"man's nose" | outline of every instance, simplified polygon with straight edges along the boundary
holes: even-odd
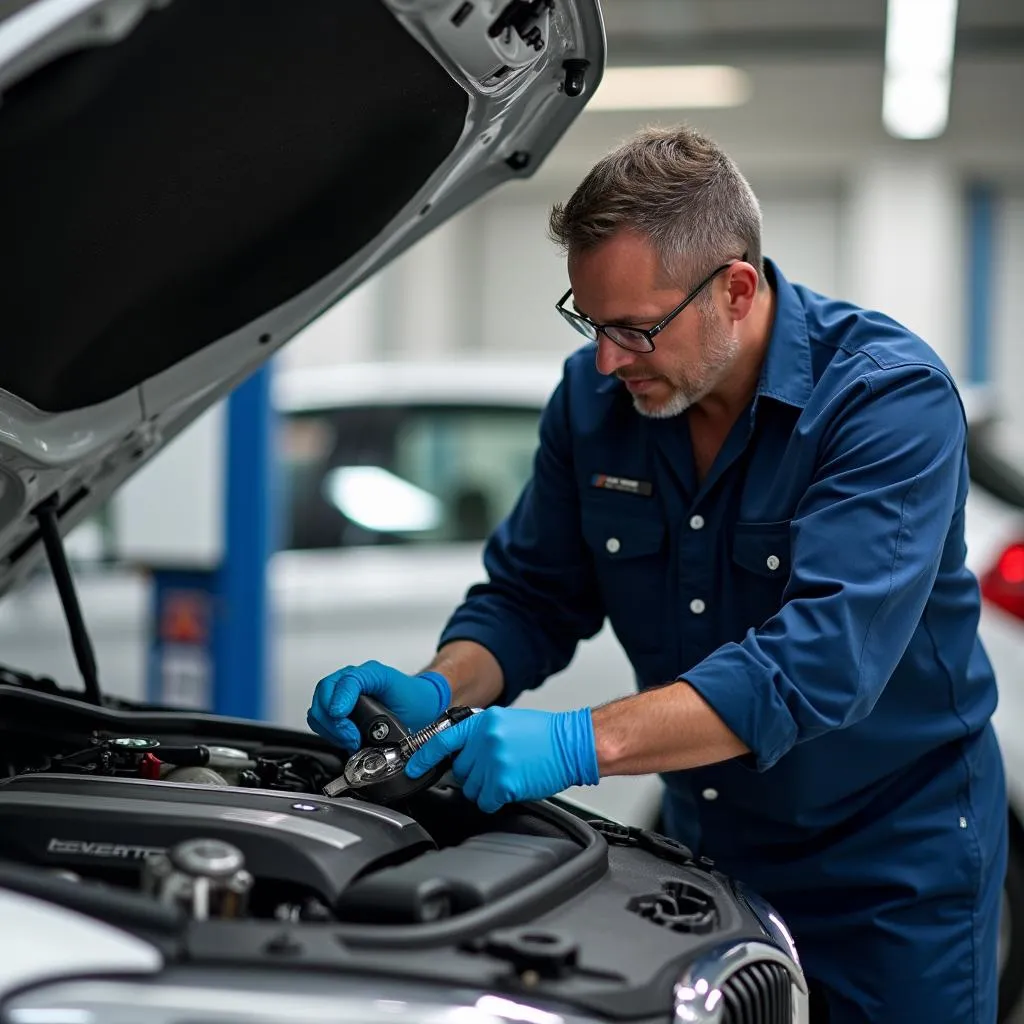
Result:
[[[634,362],[637,355],[628,351],[613,342],[603,334],[598,334],[597,343],[596,367],[602,375],[611,375]]]

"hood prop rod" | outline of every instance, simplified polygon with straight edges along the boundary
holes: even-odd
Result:
[[[86,697],[92,703],[100,705],[101,701],[97,667],[94,651],[82,613],[80,604],[58,526],[57,499],[55,494],[39,504],[34,510],[47,557],[63,608],[78,668],[83,680]]]

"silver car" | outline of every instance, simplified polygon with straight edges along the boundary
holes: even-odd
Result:
[[[435,226],[490,188],[536,167],[577,115],[604,68],[604,37],[596,0],[301,0],[175,0],[8,0],[0,6],[0,261],[0,592],[7,593],[0,671],[0,1023],[152,1021],[168,1024],[289,1021],[564,1022],[631,1020],[790,1024],[808,1019],[806,983],[786,924],[762,900],[664,836],[602,818],[563,800],[520,804],[483,816],[445,773],[413,784],[399,768],[420,740],[367,703],[358,769],[307,729],[125,701],[102,688],[120,670],[102,642],[103,617],[121,613],[98,578],[77,589],[62,538],[103,508],[125,480],[321,312]],[[360,530],[376,531],[363,477],[337,475],[325,487]],[[66,620],[65,636],[51,631],[37,596],[42,563],[49,563]],[[275,587],[309,586],[308,550],[275,568]],[[482,520],[477,498],[458,504],[469,537]],[[371,585],[385,594],[408,575],[397,563]],[[287,673],[307,693],[313,667],[306,660]],[[326,536],[315,520],[293,526],[313,540]],[[336,643],[320,654],[332,665],[349,654]],[[286,717],[296,720],[298,690],[291,683]],[[303,467],[293,459],[293,487],[303,489]],[[299,649],[283,642],[278,654],[286,663]],[[343,771],[351,789],[330,797]]]

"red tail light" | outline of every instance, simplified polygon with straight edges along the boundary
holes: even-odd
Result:
[[[1024,542],[1011,544],[1002,554],[994,566],[984,574],[980,582],[982,596],[988,602],[1019,618],[1024,620]]]

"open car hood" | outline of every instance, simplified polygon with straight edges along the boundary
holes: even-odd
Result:
[[[582,109],[604,70],[604,33],[596,0],[0,0],[0,567],[0,594],[26,575],[43,552],[36,511],[54,509],[61,534],[73,528],[170,439],[274,354],[296,332],[426,233],[497,184],[532,173]]]

